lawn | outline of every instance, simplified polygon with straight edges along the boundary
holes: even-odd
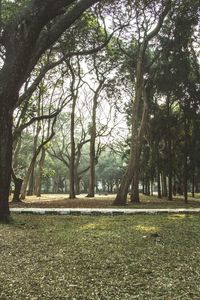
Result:
[[[86,195],[78,195],[76,199],[69,199],[67,194],[43,194],[39,198],[35,196],[27,196],[26,200],[18,204],[14,203],[10,203],[10,207],[41,207],[45,208],[49,207],[58,208],[111,208],[115,207],[112,204],[114,200],[116,195],[96,195],[95,198],[87,198]],[[124,208],[181,208],[200,207],[200,194],[196,194],[196,198],[189,197],[188,205],[184,203],[183,197],[175,197],[173,201],[169,201],[165,199],[159,199],[155,196],[147,196],[140,194],[141,204],[133,204],[128,201],[127,205],[121,207]]]
[[[49,216],[13,215],[15,221],[8,225],[0,225],[0,299],[27,300],[41,299],[84,300],[129,300],[134,299],[144,300],[200,299],[200,215],[194,215],[145,215],[105,217],[73,216]]]

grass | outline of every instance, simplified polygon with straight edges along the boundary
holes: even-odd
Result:
[[[35,196],[28,196],[24,202],[17,204],[10,203],[10,207],[42,207],[47,208],[45,207],[64,208],[111,208],[115,207],[112,204],[114,200],[116,195],[98,195],[94,198],[86,198],[85,195],[80,195],[75,199],[68,199],[68,195],[64,194],[58,195],[60,194],[45,194],[41,196],[43,197],[38,198]],[[155,196],[150,196],[140,195],[141,200],[141,204],[133,204],[129,202],[124,208],[181,208],[200,207],[200,194],[196,194],[196,198],[191,198],[191,195],[189,198],[188,204],[185,204],[183,198],[175,197],[173,201],[168,201],[165,199],[159,199]]]
[[[148,216],[144,215],[130,216],[100,217],[73,216],[48,216],[14,215],[14,222],[9,225],[0,225],[0,299],[35,300],[45,300],[49,299],[62,300],[127,300],[136,299],[158,300],[199,299],[200,291],[200,215],[184,215]]]

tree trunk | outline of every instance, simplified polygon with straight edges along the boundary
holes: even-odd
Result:
[[[43,172],[43,168],[45,159],[45,149],[43,146],[41,156],[39,162],[38,170],[38,174],[36,180],[36,185],[35,189],[36,191],[36,195],[37,197],[41,197],[41,185]]]
[[[135,153],[134,166],[133,185],[133,189],[131,194],[131,198],[130,198],[132,203],[138,203],[140,202],[139,193],[139,171],[140,165],[139,167],[140,157],[140,149],[136,145],[135,149]],[[139,142],[140,143],[139,141],[138,145],[139,147]]]
[[[140,170],[136,169],[134,175],[134,168],[138,167],[138,162],[136,156],[138,159],[140,145],[138,144],[140,141],[138,138],[138,129],[141,116],[139,112],[141,104],[143,89],[144,80],[143,77],[143,63],[144,55],[145,51],[143,45],[139,52],[138,60],[137,64],[136,73],[136,93],[134,101],[132,104],[131,127],[132,125],[131,132],[131,142],[129,159],[127,169],[124,175],[118,192],[113,204],[116,205],[125,205],[127,201],[127,195],[130,184],[133,178],[134,182],[133,194],[131,200],[138,202],[139,198],[139,194],[137,189],[138,181],[139,171]]]
[[[34,165],[37,158],[36,154],[34,157],[33,155],[33,157],[26,173],[22,186],[21,193],[21,198],[23,201],[26,197],[28,184],[30,179],[31,174],[33,171]]]
[[[72,199],[76,198],[75,193],[75,141],[74,136],[75,118],[75,112],[76,100],[76,96],[73,100],[71,116],[70,133],[71,146],[70,157],[69,167],[70,183],[70,189],[69,198]]]
[[[188,160],[188,130],[189,132],[188,123],[184,112],[184,170],[183,183],[184,197],[184,201],[187,205],[188,201]]]
[[[195,176],[193,173],[192,178],[192,197],[195,198]]]
[[[167,180],[165,172],[162,172],[162,195],[163,197],[167,197]]]
[[[98,104],[98,100],[99,94],[104,82],[104,80],[102,80],[99,85],[95,92],[93,99],[92,116],[92,122],[91,129],[90,150],[90,161],[89,178],[89,182],[88,193],[87,197],[94,197],[95,195],[95,169],[96,161],[95,163],[96,155],[96,151],[95,147],[96,141],[96,113]]]
[[[161,199],[162,197],[161,190],[160,175],[160,161],[159,146],[159,142],[156,147],[157,151],[156,149],[157,163],[157,182],[158,198]]]
[[[12,161],[12,110],[7,107],[9,105],[7,105],[1,101],[0,102],[0,222],[7,222],[9,219],[10,212],[9,211],[9,193],[11,177]]]
[[[153,196],[154,190],[154,181],[155,180],[151,179],[150,184],[150,195]]]
[[[80,183],[81,179],[78,175],[77,173],[75,176],[75,187],[76,195],[80,195]]]
[[[168,119],[167,126],[167,152],[168,160],[167,164],[168,168],[168,200],[173,200],[173,196],[172,179],[172,153],[171,132],[170,128],[171,120],[171,116],[170,99],[170,95],[167,95],[167,115]]]
[[[29,177],[29,181],[27,195],[29,195],[29,196],[34,194],[35,178],[35,161],[34,163]],[[37,125],[36,129],[36,133],[34,138],[33,151],[33,156],[34,156],[37,150],[38,138],[40,132],[41,130],[40,123],[38,120],[36,127]],[[39,117],[40,115],[40,102],[41,100],[39,96],[38,110],[37,114],[38,114]]]
[[[13,179],[15,186],[13,197],[12,202],[17,203],[21,202],[20,195],[22,185],[23,181],[21,178],[17,178],[14,173],[13,175]]]
[[[95,195],[95,149],[96,131],[96,117],[95,115],[95,120],[93,120],[92,130],[91,134],[90,149],[90,161],[89,178],[89,182],[88,193],[87,197],[94,197]],[[95,114],[96,116],[96,113]]]
[[[14,162],[12,164],[13,166],[14,171],[17,167],[18,163],[18,156],[21,149],[22,140],[21,136],[16,140],[15,141],[13,147],[13,159],[12,161]]]
[[[144,85],[144,72],[145,56],[146,50],[148,46],[149,41],[155,37],[158,33],[162,27],[163,21],[169,10],[171,6],[167,6],[160,16],[159,20],[154,29],[147,34],[142,42],[139,47],[136,70],[136,78],[135,97],[134,102],[132,106],[131,125],[132,125],[131,132],[131,146],[129,159],[127,169],[124,176],[118,193],[113,203],[115,205],[126,204],[128,189],[133,176],[134,174],[135,195],[134,193],[131,200],[139,202],[139,193],[138,189],[139,179],[139,163],[140,153],[141,143],[143,136],[144,132],[144,128],[146,124],[146,117],[148,109],[147,100],[146,89]],[[142,97],[144,101],[142,120],[140,112]],[[139,124],[141,120],[141,125]],[[133,173],[135,170],[135,174]]]
[[[27,172],[27,173],[22,186],[21,197],[21,199],[25,199],[26,195],[27,186],[29,181],[30,175],[36,160],[42,148],[52,139],[55,134],[54,130],[53,132],[53,126],[52,128],[52,132],[50,136],[44,141],[43,141],[37,149],[32,159],[28,169]]]

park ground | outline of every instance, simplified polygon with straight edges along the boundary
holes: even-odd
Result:
[[[7,225],[0,225],[0,247],[1,251],[0,262],[0,300],[6,300],[10,299],[17,300],[45,300],[49,299],[62,300],[129,300],[133,299],[146,300],[187,300],[200,298],[200,215],[150,215],[116,216],[112,217],[104,216],[52,216],[18,215],[13,214],[13,221]]]
[[[76,199],[69,199],[69,195],[65,194],[42,194],[42,197],[31,196],[27,196],[23,202],[19,203],[10,203],[10,207],[27,207],[46,208],[50,207],[51,208],[111,208],[115,207],[112,204],[114,200],[116,195],[106,195],[104,194],[100,195],[96,195],[95,198],[87,198],[86,194],[78,195]],[[150,196],[140,195],[141,200],[141,204],[133,204],[128,201],[127,205],[121,207],[123,208],[187,208],[200,207],[200,194],[196,194],[194,199],[189,193],[188,204],[185,204],[183,198],[179,196],[175,197],[173,201],[168,201],[164,198],[159,200],[156,196]]]

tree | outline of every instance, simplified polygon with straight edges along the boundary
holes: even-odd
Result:
[[[5,53],[0,72],[0,105],[1,109],[0,114],[0,200],[0,220],[4,221],[8,220],[9,212],[9,207],[8,202],[12,163],[12,112],[18,100],[19,90],[40,58],[50,46],[54,44],[61,35],[66,30],[81,16],[83,12],[99,0],[82,0],[77,2],[72,0],[63,0],[57,1],[51,0],[41,1],[33,0],[28,2],[21,8],[6,22],[2,24],[1,39],[1,52]]]
[[[152,29],[149,33],[149,29],[152,25],[152,20],[145,18],[140,28],[138,28],[138,42],[137,61],[135,75],[135,95],[134,100],[132,104],[131,123],[131,144],[129,160],[128,165],[115,200],[113,205],[122,205],[126,204],[128,190],[130,185],[131,181],[133,181],[133,186],[132,201],[138,203],[139,201],[139,191],[138,187],[139,183],[139,166],[141,146],[148,115],[148,103],[150,95],[150,89],[148,79],[148,75],[147,71],[145,67],[145,63],[146,55],[150,41],[157,35],[161,28],[163,24],[164,20],[170,9],[170,4],[167,0],[163,8],[161,4],[159,15],[155,14],[154,17],[155,22],[158,17],[157,23],[154,29]],[[140,21],[140,15],[139,10],[142,9],[144,12],[144,8],[140,8],[136,10],[137,26]],[[143,30],[143,38],[141,35]],[[153,6],[158,5],[154,3]],[[146,28],[143,27],[146,25]]]

